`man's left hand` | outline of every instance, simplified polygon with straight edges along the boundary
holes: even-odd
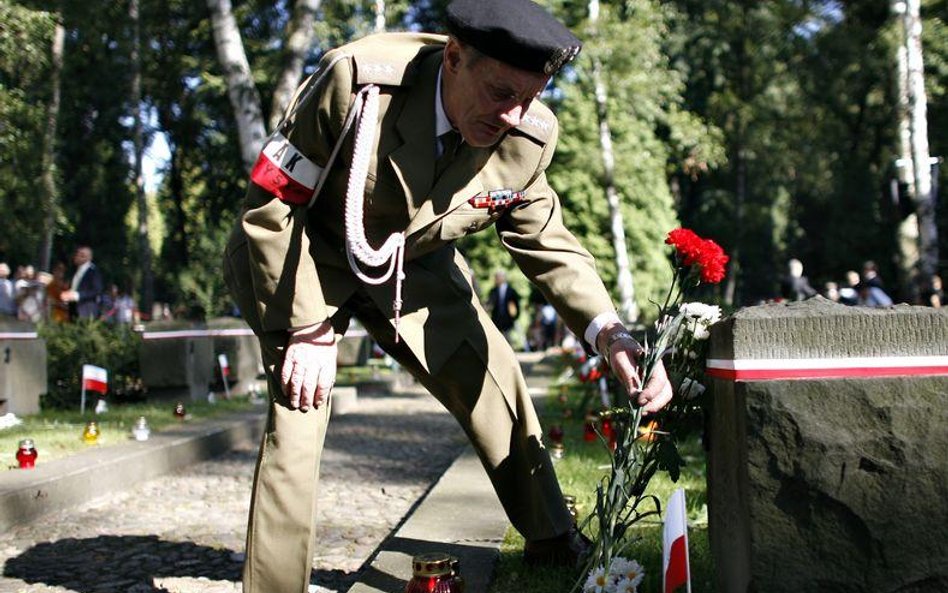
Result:
[[[631,398],[636,398],[636,403],[642,407],[643,415],[659,411],[670,402],[673,392],[662,362],[659,360],[643,390],[641,383],[638,361],[643,352],[642,347],[631,337],[620,337],[607,347],[612,336],[621,332],[627,336],[627,331],[620,324],[603,328],[597,341],[597,345],[601,354],[609,357],[608,364]]]

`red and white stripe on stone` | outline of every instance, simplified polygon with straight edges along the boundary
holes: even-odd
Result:
[[[844,378],[859,378],[940,375],[948,375],[948,356],[894,356],[890,357],[871,357],[788,359],[708,359],[706,367],[706,374],[711,377],[736,381],[751,381]]]
[[[280,134],[275,134],[268,141],[261,152],[251,172],[251,181],[269,193],[285,202],[299,205],[308,203],[314,191],[320,175],[323,169],[307,158],[286,138]]]

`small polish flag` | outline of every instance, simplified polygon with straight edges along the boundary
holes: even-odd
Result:
[[[218,354],[218,360],[222,375],[226,378],[230,376],[230,370],[228,360],[226,354]]]
[[[260,187],[281,200],[293,204],[307,204],[312,196],[323,168],[308,159],[284,136],[278,133],[271,137],[261,152],[251,172],[251,181]]]
[[[664,593],[672,593],[684,585],[687,592],[691,593],[690,578],[690,569],[688,549],[687,522],[684,490],[679,488],[671,496],[667,504],[663,534],[663,569]]]
[[[82,368],[82,389],[89,391],[94,391],[103,394],[107,393],[108,389],[108,374],[106,369],[94,365],[84,364]]]

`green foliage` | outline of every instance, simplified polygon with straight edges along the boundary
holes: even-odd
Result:
[[[51,323],[40,325],[39,336],[46,341],[49,392],[40,398],[41,408],[77,408],[80,404],[82,364],[92,364],[105,368],[109,374],[109,402],[127,402],[142,398],[144,394],[140,376],[139,355],[140,336],[124,325],[113,326],[97,320],[83,320],[73,323]],[[87,405],[95,405],[93,394],[88,396]]]
[[[37,11],[0,1],[0,105],[0,202],[3,212],[0,222],[0,260],[21,264],[34,261],[41,232],[42,216],[37,216],[37,186],[41,171],[41,153],[49,88],[48,80],[54,20],[50,13]]]
[[[560,148],[548,175],[563,201],[567,224],[596,258],[608,287],[615,286],[616,274],[603,175],[592,75],[593,58],[601,61],[616,159],[616,184],[620,193],[638,305],[645,315],[667,279],[660,240],[678,221],[720,242],[740,259],[736,303],[776,295],[777,281],[789,256],[801,258],[815,287],[870,258],[880,263],[883,276],[895,283],[895,229],[903,215],[889,197],[896,143],[894,87],[896,29],[887,3],[779,0],[762,4],[719,0],[602,0],[598,26],[590,29],[587,2],[544,0],[545,4],[586,42],[580,58],[556,79],[545,100],[556,108],[561,122]],[[55,164],[60,194],[52,259],[65,259],[77,243],[90,243],[105,277],[122,285],[140,279],[136,229],[125,222],[135,200],[130,155],[133,106],[130,102],[132,30],[126,3],[97,0],[59,3],[56,15],[35,9],[51,5],[33,0],[0,0],[0,199],[0,259],[21,263],[35,262],[41,241],[42,214],[37,207],[44,119],[50,95],[50,45],[55,19],[66,26],[62,96]],[[204,3],[181,0],[140,0],[143,81],[146,142],[161,133],[171,150],[155,198],[158,208],[155,260],[157,298],[216,313],[226,307],[214,254],[240,209],[246,183],[235,126]],[[285,28],[296,2],[292,0],[234,0],[234,10],[266,113],[283,59]],[[946,0],[922,1],[931,154],[948,155],[948,33]],[[323,51],[373,31],[374,3],[367,0],[322,1],[316,21],[316,40],[303,69],[309,74]],[[387,0],[387,29],[441,31],[446,0]],[[485,291],[493,268],[512,266],[494,238],[483,232],[462,245]],[[948,244],[948,208],[939,208],[942,247]],[[530,294],[525,278],[510,278],[524,295]],[[941,166],[941,188],[948,184],[948,166]]]

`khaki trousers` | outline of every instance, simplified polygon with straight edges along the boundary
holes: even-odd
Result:
[[[514,351],[481,310],[483,334],[464,343],[435,374],[428,373],[402,341],[395,345],[392,327],[366,296],[356,296],[346,303],[346,310],[358,318],[383,348],[406,368],[454,415],[479,455],[511,523],[529,540],[551,538],[566,532],[571,524],[548,454],[541,444],[542,432]],[[319,463],[330,412],[329,404],[305,413],[288,408],[278,380],[286,335],[262,336],[261,343],[272,403],[255,474],[247,538],[246,559],[243,574],[244,593],[306,593],[312,566]]]

